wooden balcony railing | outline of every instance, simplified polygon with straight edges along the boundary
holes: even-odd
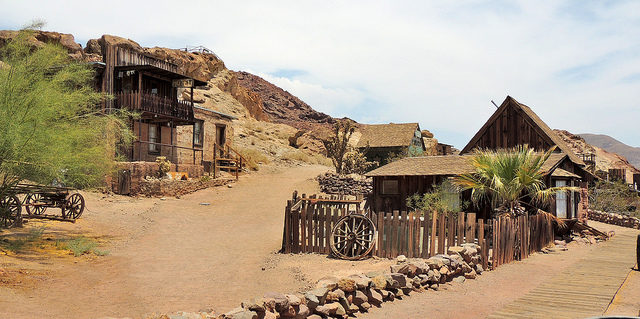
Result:
[[[190,102],[177,100],[146,93],[140,93],[136,91],[130,92],[119,92],[114,94],[115,98],[115,108],[125,108],[134,111],[148,112],[154,114],[167,116],[183,120],[192,121],[194,118],[194,112]]]

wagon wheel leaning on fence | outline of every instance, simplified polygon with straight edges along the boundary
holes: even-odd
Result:
[[[332,231],[330,244],[332,253],[339,258],[349,260],[358,260],[367,257],[374,247],[377,236],[376,226],[371,219],[365,215],[358,213],[354,213],[349,215],[345,216],[338,220]]]
[[[0,199],[0,227],[9,228],[15,225],[19,221],[22,206],[20,201],[18,197],[14,195],[9,195]]]

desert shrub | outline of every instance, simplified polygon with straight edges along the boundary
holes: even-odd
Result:
[[[594,187],[589,189],[589,205],[591,209],[608,212],[617,213],[628,212],[632,215],[638,216],[638,208],[640,205],[640,199],[635,192],[629,189],[628,185],[621,181],[614,181],[614,182],[602,180],[597,182]]]
[[[39,227],[30,230],[28,234],[24,237],[11,240],[12,239],[4,239],[0,241],[0,249],[16,253],[31,247],[33,243],[39,240],[42,236],[44,232],[45,228],[43,227]]]
[[[270,160],[264,153],[257,149],[253,148],[239,148],[238,151],[245,159],[245,166],[249,169],[255,171],[259,170],[259,163],[267,164],[270,163]]]
[[[98,243],[93,239],[85,237],[78,237],[76,238],[63,240],[59,240],[56,242],[56,246],[58,249],[67,250],[71,251],[75,257],[77,257],[85,254],[92,253],[98,256],[104,256],[109,254],[109,251],[101,250],[98,249]]]
[[[312,158],[311,156],[304,152],[299,150],[294,150],[296,151],[288,151],[284,153],[281,157],[281,159],[285,160],[294,161],[298,161],[308,163],[313,163]]]
[[[165,177],[168,172],[170,171],[171,167],[171,162],[167,160],[165,156],[158,156],[157,158],[156,156],[156,161],[159,165],[158,171],[159,177]]]
[[[357,150],[353,149],[345,154],[344,161],[343,174],[363,174],[378,166],[378,162],[372,162],[368,161],[364,154]]]

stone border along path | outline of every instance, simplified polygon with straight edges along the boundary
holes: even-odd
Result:
[[[635,249],[637,235],[625,234],[619,234],[608,240],[601,243],[585,257],[558,275],[538,286],[525,295],[492,314],[487,318],[585,318],[602,315],[607,309],[619,289],[635,264]]]

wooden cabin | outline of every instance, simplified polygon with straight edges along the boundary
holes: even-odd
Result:
[[[584,169],[584,162],[528,107],[508,96],[502,104],[458,155],[405,158],[381,167],[367,174],[373,178],[372,206],[379,210],[397,209],[402,210],[406,209],[406,198],[416,193],[422,194],[431,190],[443,180],[460,174],[474,172],[469,162],[471,154],[476,148],[491,149],[509,148],[526,144],[542,152],[549,150],[553,146],[557,147],[544,166],[546,186],[580,186],[581,182],[593,180],[593,176]],[[579,196],[575,194],[558,193],[554,201],[547,207],[540,207],[562,218],[577,218]],[[487,219],[491,214],[491,207],[480,208],[479,215]],[[462,194],[463,198],[469,196]]]
[[[376,161],[382,165],[386,164],[390,157],[396,155],[421,155],[426,149],[422,138],[422,134],[418,123],[392,123],[388,124],[363,125],[359,131],[360,136],[355,147],[364,152],[368,160],[372,161]]]

